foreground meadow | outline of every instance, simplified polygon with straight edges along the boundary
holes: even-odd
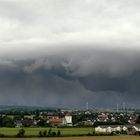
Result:
[[[54,138],[0,138],[0,140],[140,140],[140,137],[136,136],[108,136],[110,137],[106,136],[98,136],[96,137],[68,137]]]
[[[52,128],[52,131],[58,132],[56,131],[60,130],[61,132],[61,133],[63,136],[68,135],[78,135],[83,134],[81,135],[91,133],[93,132],[93,128]],[[39,131],[44,131],[44,130],[48,131],[50,129],[48,128],[24,128],[25,132],[25,136],[37,136],[39,135]],[[20,128],[0,128],[0,134],[3,134],[9,136],[13,136],[17,134]]]

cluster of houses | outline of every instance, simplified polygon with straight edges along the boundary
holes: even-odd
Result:
[[[12,119],[15,120],[15,127],[24,127],[22,126],[31,127],[36,127],[40,126],[47,127],[45,126],[58,127],[64,126],[69,127],[78,127],[76,126],[85,127],[87,126],[94,127],[96,132],[101,132],[105,133],[110,132],[108,133],[115,132],[125,132],[128,134],[139,132],[140,132],[140,129],[137,124],[138,117],[140,117],[140,115],[135,113],[128,113],[124,112],[120,113],[112,112],[105,112],[107,113],[100,112],[82,111],[76,110],[78,111],[74,111],[72,110],[68,111],[60,110],[62,111],[41,112],[37,115],[34,113],[30,115],[24,115],[24,117],[20,117],[17,119]],[[122,122],[119,124],[117,124],[117,122]]]
[[[42,116],[38,118],[33,117],[35,116],[26,115],[25,117],[24,115],[24,118],[19,119],[15,121],[15,127],[24,127],[22,126],[31,127],[37,127],[41,122],[42,120],[44,124],[45,127],[45,123],[46,124],[52,127],[65,126],[73,126],[72,121],[72,116],[70,115],[65,115],[65,116],[61,118],[57,116],[50,116],[43,118]]]
[[[126,122],[133,125],[136,124],[137,119],[138,115],[134,114],[130,114],[118,113],[120,114],[116,113],[99,113],[97,117],[96,121],[101,122],[108,122],[106,121],[111,120],[113,122],[120,121],[124,121],[126,124]]]
[[[103,126],[99,126],[95,127],[95,131],[97,132],[106,133],[116,132],[121,133],[122,132],[126,132],[126,134],[137,134],[135,133],[140,132],[140,128],[136,127],[138,126],[132,125],[109,125],[111,126],[107,125],[101,125]]]

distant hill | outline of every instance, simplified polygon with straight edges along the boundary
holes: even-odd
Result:
[[[3,111],[29,111],[42,110],[57,110],[58,108],[53,107],[49,107],[35,106],[22,106],[8,105],[0,105],[0,112]]]

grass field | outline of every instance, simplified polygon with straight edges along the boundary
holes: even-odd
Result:
[[[93,128],[52,128],[52,132],[53,131],[57,132],[57,130],[60,130],[62,135],[75,135],[84,134],[88,134],[89,132],[91,133],[93,132]],[[33,135],[34,136],[38,136],[39,131],[47,130],[48,132],[49,128],[24,128],[25,132],[25,136]],[[20,128],[0,128],[0,133],[3,134],[7,135],[12,136],[17,134]]]
[[[136,136],[99,136],[95,137],[71,137],[57,138],[0,138],[0,140],[140,140],[140,137]]]

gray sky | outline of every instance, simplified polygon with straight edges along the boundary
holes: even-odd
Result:
[[[35,105],[77,107],[83,108],[87,100],[92,107],[115,107],[117,103],[122,104],[124,101],[130,107],[137,107],[140,105],[139,101],[140,97],[139,93],[140,69],[140,14],[140,0],[65,0],[0,0],[0,104],[31,105]]]

